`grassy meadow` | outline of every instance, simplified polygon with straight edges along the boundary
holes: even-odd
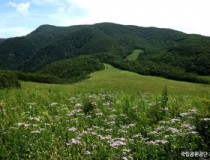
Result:
[[[112,160],[168,159],[178,159],[208,158],[210,150],[210,97],[209,93],[210,85],[205,85],[169,80],[163,78],[147,76],[143,76],[130,72],[117,69],[107,64],[105,70],[96,72],[90,75],[90,78],[74,84],[64,85],[54,85],[26,82],[22,82],[22,89],[12,89],[0,90],[0,159],[49,159],[54,160],[59,159],[66,160],[89,160],[93,159]]]
[[[95,72],[90,75],[90,78],[74,84],[64,85],[58,85],[44,84],[29,82],[22,82],[23,88],[31,88],[48,89],[53,87],[64,92],[70,92],[68,91],[75,92],[83,93],[92,92],[106,92],[113,93],[124,92],[130,94],[137,94],[146,93],[154,95],[161,94],[162,89],[167,85],[170,95],[181,96],[185,95],[192,96],[197,96],[208,95],[210,92],[210,85],[200,84],[170,80],[164,78],[152,76],[143,76],[133,72],[125,71],[115,68],[108,64],[105,64],[105,70]]]
[[[134,51],[126,57],[126,60],[130,61],[134,61],[138,59],[139,55],[144,51],[140,49],[134,49],[136,50],[132,50]]]

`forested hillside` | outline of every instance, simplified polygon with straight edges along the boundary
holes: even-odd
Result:
[[[89,74],[92,72],[104,69],[104,65],[97,60],[94,59],[86,56],[87,57],[80,57],[72,59],[68,59],[54,62],[46,66],[41,70],[39,72],[43,74],[47,74],[58,77],[64,80],[66,81],[64,82],[73,82],[81,80],[87,78],[88,74]]]
[[[109,63],[119,68],[136,72],[141,74],[162,76],[167,78],[190,81],[203,82],[203,81],[197,78],[197,75],[210,75],[210,38],[198,35],[186,34],[175,30],[150,27],[142,27],[109,23],[98,23],[100,24],[88,25],[82,25],[66,27],[59,27],[47,25],[41,26],[27,36],[8,39],[4,41],[0,44],[0,69],[21,70],[19,71],[36,72],[42,70],[47,65],[53,62],[70,58],[75,58],[81,55],[89,55],[100,60],[98,61]],[[133,61],[128,61],[126,58],[132,51],[140,48],[143,52]]]
[[[0,38],[0,45],[5,39]]]

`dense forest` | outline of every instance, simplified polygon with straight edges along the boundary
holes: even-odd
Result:
[[[140,74],[161,76],[172,79],[203,83],[208,83],[208,82],[198,77],[198,75],[210,75],[210,38],[199,35],[187,34],[177,31],[169,29],[164,29],[152,27],[142,27],[109,23],[98,23],[100,24],[88,25],[82,25],[66,27],[59,27],[47,25],[41,26],[31,33],[26,36],[7,39],[5,40],[0,40],[0,69],[15,70],[27,72],[43,73],[62,78],[68,78],[72,81],[77,80],[78,77],[86,77],[88,73],[102,68],[100,62],[105,63],[109,63],[119,68],[126,70],[133,71]],[[140,49],[144,51],[133,61],[126,60],[126,58],[134,49]],[[95,64],[95,68],[91,66],[89,71],[86,67],[87,65],[92,65]],[[86,55],[82,59],[78,60],[81,55]],[[77,79],[73,76],[77,75]]]

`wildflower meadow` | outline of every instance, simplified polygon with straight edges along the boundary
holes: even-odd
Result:
[[[168,93],[167,88],[163,89],[162,94],[158,95],[117,93],[113,94],[107,93],[67,93],[51,88],[51,89],[41,90],[37,89],[31,90],[24,89],[4,90],[0,90],[0,159],[34,159],[89,160],[130,160],[153,159],[195,159],[196,157],[206,159],[210,157],[210,97],[207,96],[197,97],[184,96],[180,97],[172,96]]]

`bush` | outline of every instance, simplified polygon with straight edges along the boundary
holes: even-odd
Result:
[[[18,79],[15,73],[7,71],[0,71],[0,89],[7,88],[20,88],[21,85],[20,84],[18,81]]]
[[[54,76],[46,75],[31,73],[15,72],[19,80],[26,81],[30,81],[34,82],[45,83],[54,84],[63,83],[63,80],[59,78]]]

